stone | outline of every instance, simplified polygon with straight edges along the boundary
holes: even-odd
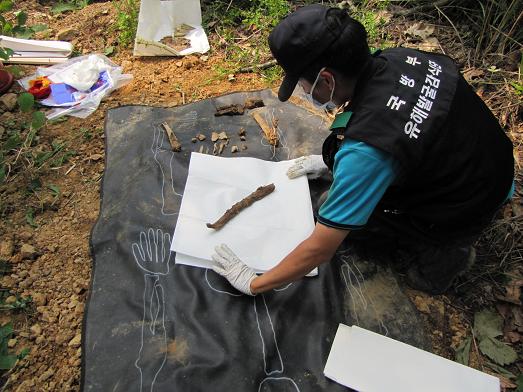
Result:
[[[13,113],[9,112],[4,112],[0,117],[0,121],[4,122],[8,122],[9,121],[14,120],[15,117]]]
[[[20,252],[22,259],[33,259],[37,257],[38,253],[34,247],[34,246],[24,243],[21,247]]]
[[[231,147],[231,153],[235,153],[239,151],[239,150],[238,146],[234,145],[232,146]]]
[[[34,278],[30,277],[27,277],[27,278],[20,282],[19,285],[20,288],[26,288],[30,287],[33,283],[34,282]]]
[[[414,303],[416,307],[420,312],[428,314],[430,311],[429,305],[430,301],[425,298],[421,296],[415,296],[413,300]]]
[[[132,62],[128,60],[124,60],[123,62],[122,60],[121,66],[126,70],[128,70],[132,68],[133,64]]]
[[[213,143],[217,141],[219,139],[219,135],[218,133],[213,131],[211,135],[211,140]]]
[[[8,347],[11,348],[15,347],[17,343],[17,339],[9,339],[8,342]]]
[[[8,259],[9,258],[13,255],[14,251],[14,242],[12,238],[4,238],[0,243],[0,258],[4,259]]]
[[[39,336],[35,339],[35,343],[38,344],[40,344],[45,341],[45,337],[41,335]]]
[[[191,138],[191,141],[192,143],[196,143],[198,139],[196,137],[192,137],[194,138]]]
[[[66,332],[59,333],[55,336],[55,340],[56,344],[60,345],[64,344],[72,339],[73,334],[69,331],[64,331]]]
[[[17,301],[16,296],[11,296],[13,295],[9,296],[5,299],[5,303],[8,304],[12,304],[16,302]]]
[[[4,107],[9,111],[13,111],[16,108],[17,104],[17,94],[13,93],[6,93],[0,97],[0,104]]]
[[[70,309],[72,309],[76,307],[78,303],[78,300],[74,298],[72,298],[72,300],[67,304],[67,308]]]
[[[38,306],[37,308],[37,310],[39,306],[43,306],[46,305],[47,301],[46,295],[41,293],[36,292],[36,293],[31,294],[32,300],[33,298],[33,303]]]
[[[199,134],[196,136],[199,141],[203,141],[206,140],[206,136],[202,134]]]
[[[59,31],[56,35],[56,39],[59,40],[65,41],[69,41],[75,38],[78,33],[79,32],[75,29],[71,28],[67,28]]]
[[[44,372],[40,375],[39,380],[41,382],[45,381],[50,378],[50,377],[54,375],[54,370],[51,368],[50,368]]]
[[[18,233],[17,236],[21,241],[28,241],[33,238],[33,234],[31,231],[27,230],[23,230]]]
[[[38,324],[34,324],[34,325],[30,327],[30,331],[32,332],[34,336],[38,336],[42,333],[42,329],[40,325]]]
[[[89,158],[90,160],[94,161],[98,161],[102,159],[103,159],[103,155],[101,154],[92,154]]]
[[[44,311],[42,314],[42,320],[47,322],[51,324],[56,323],[57,319],[54,315],[47,311]]]
[[[80,346],[81,344],[81,334],[77,334],[74,338],[69,341],[68,346],[71,347],[75,348]]]
[[[17,388],[15,391],[16,392],[27,392],[31,391],[35,384],[35,381],[32,379],[27,379],[29,380],[24,380]]]

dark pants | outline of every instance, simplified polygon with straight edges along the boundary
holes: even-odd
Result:
[[[392,260],[397,269],[406,273],[408,283],[414,287],[435,294],[442,293],[450,287],[455,278],[468,269],[474,261],[475,252],[472,246],[480,236],[482,232],[491,222],[495,212],[488,214],[473,221],[467,222],[467,227],[455,228],[445,228],[428,225],[413,219],[407,214],[388,212],[378,205],[365,226],[360,229],[351,230],[347,237],[345,245],[352,246],[357,250],[366,252],[368,256],[385,256],[388,261]],[[318,201],[318,209],[325,199],[321,197]]]

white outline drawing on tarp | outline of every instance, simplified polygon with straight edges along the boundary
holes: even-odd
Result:
[[[162,215],[177,215],[180,207],[179,203],[169,204],[167,203],[173,203],[178,197],[180,200],[180,204],[183,192],[179,193],[175,190],[174,185],[173,163],[174,157],[174,151],[162,149],[165,139],[165,134],[159,126],[154,126],[153,141],[151,147],[153,157],[160,169],[162,176],[162,206],[161,211]]]
[[[266,376],[260,383],[257,392],[261,392],[264,384],[276,382],[279,383],[284,382],[291,385],[297,392],[301,392],[294,380],[291,378],[283,376],[284,368],[283,360],[277,343],[276,334],[264,293],[253,297],[253,306],[257,324],[258,331],[262,345],[263,360],[264,366],[264,372]],[[210,289],[219,293],[235,297],[244,295],[236,292],[232,292],[225,290],[218,289],[212,285],[208,277],[209,268],[205,272],[205,280]],[[274,361],[268,351],[275,351],[277,359]],[[291,284],[288,285],[275,291],[282,291],[288,288]],[[261,298],[262,305],[257,303],[257,299]],[[276,362],[275,366],[271,365],[270,362]],[[222,277],[216,274],[219,279],[223,279]],[[268,334],[269,338],[265,339]],[[268,323],[269,328],[266,327]]]
[[[370,305],[376,316],[376,320],[378,321],[379,331],[383,335],[388,336],[389,332],[382,319],[379,315],[373,302],[370,298],[366,298],[363,291],[362,286],[364,279],[363,275],[352,258],[352,256],[346,252],[342,251],[337,253],[343,265],[340,267],[344,283],[351,299],[351,301],[355,310],[353,313],[356,320],[355,324],[360,326],[360,322],[356,311],[357,307],[356,302],[358,301],[366,312],[369,306]]]
[[[170,270],[171,254],[170,250],[171,236],[160,229],[149,228],[147,232],[141,231],[139,237],[139,241],[131,246],[134,259],[140,269],[144,270],[143,314],[141,332],[141,340],[139,352],[134,364],[140,374],[140,392],[147,391],[153,392],[155,382],[167,359],[167,334],[165,324],[165,296],[164,289],[160,281],[160,277],[169,274]],[[152,369],[149,375],[144,375],[145,369]],[[151,366],[152,361],[158,362]]]

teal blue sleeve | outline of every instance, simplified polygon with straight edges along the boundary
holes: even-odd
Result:
[[[507,196],[506,201],[509,201],[514,196],[516,184],[515,183],[515,179],[512,183],[511,188]]]
[[[395,180],[398,169],[398,163],[388,154],[365,143],[349,139],[345,139],[340,149],[335,156],[333,171],[334,179],[325,202],[320,208],[317,219],[321,223],[327,226],[343,229],[356,229],[365,225],[376,206],[389,186]]]

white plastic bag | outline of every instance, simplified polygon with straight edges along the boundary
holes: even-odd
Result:
[[[71,94],[73,102],[60,103],[55,100],[52,95],[40,101],[42,105],[56,108],[45,114],[49,120],[65,115],[70,115],[76,117],[85,118],[95,111],[104,97],[114,90],[128,84],[133,78],[131,74],[122,74],[122,68],[109,60],[106,56],[99,54],[92,54],[71,59],[64,63],[48,67],[39,67],[34,75],[18,80],[25,89],[29,89],[29,81],[39,76],[46,76],[54,83],[64,83],[78,90]]]

